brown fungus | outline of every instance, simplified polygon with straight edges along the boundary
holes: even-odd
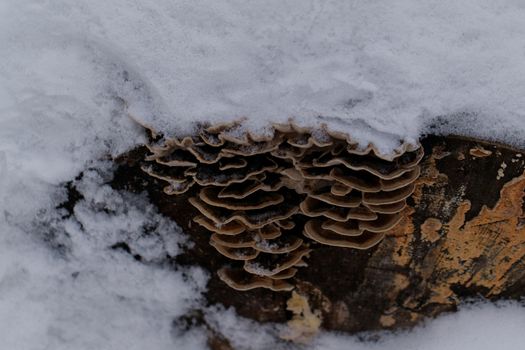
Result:
[[[375,245],[381,241],[384,236],[384,233],[377,233],[365,231],[361,234],[356,236],[342,235],[330,230],[326,230],[322,228],[322,221],[318,220],[310,220],[305,225],[304,232],[307,237],[313,240],[323,244],[334,246],[361,249],[367,249]]]
[[[260,252],[252,248],[234,248],[226,247],[222,245],[218,244],[211,240],[210,244],[217,249],[218,252],[227,257],[234,260],[240,260],[244,261],[256,258]]]
[[[377,214],[372,211],[368,208],[363,206],[351,207],[336,206],[308,196],[300,205],[300,208],[303,214],[310,217],[317,217],[322,216],[337,221],[347,221],[351,219],[367,221],[372,221],[378,218]]]
[[[278,206],[252,210],[236,210],[234,211],[214,206],[209,205],[197,197],[193,197],[188,200],[201,214],[215,223],[215,225],[220,226],[236,221],[243,223],[247,227],[251,229],[261,228],[266,225],[276,221],[286,219],[292,216],[298,211],[297,207],[290,203],[284,203]]]
[[[215,233],[211,235],[210,241],[221,246],[231,248],[253,248],[256,242],[257,238],[256,234],[252,231],[246,231],[242,233],[237,235],[224,235]]]
[[[226,224],[217,224],[205,216],[203,215],[198,215],[193,220],[208,230],[212,232],[218,233],[222,235],[236,235],[246,231],[246,226],[241,223],[237,221],[233,221]]]
[[[264,288],[276,291],[291,291],[294,287],[293,285],[281,279],[273,279],[268,277],[264,277],[251,274],[242,269],[221,268],[217,273],[220,279],[232,288],[241,291],[245,291],[257,288]]]
[[[311,250],[307,248],[300,248],[302,249],[297,249],[288,253],[275,255],[276,254],[264,253],[259,254],[254,259],[245,259],[244,268],[246,271],[259,276],[268,276],[270,277],[296,265],[301,259],[309,254]]]
[[[218,198],[221,189],[216,187],[206,187],[201,190],[199,194],[200,199],[207,204],[233,210],[247,210],[260,209],[279,204],[283,202],[285,198],[280,193],[268,192],[250,196],[240,200],[225,198]]]
[[[148,174],[165,184],[164,193],[175,195],[189,191],[189,203],[201,213],[192,219],[210,233],[210,244],[231,261],[233,266],[220,269],[218,275],[222,281],[237,290],[265,288],[275,291],[289,291],[293,289],[293,279],[299,267],[307,266],[305,261],[311,249],[308,242],[357,249],[367,249],[379,243],[386,233],[398,224],[406,205],[406,199],[414,190],[414,183],[420,175],[419,163],[423,156],[423,149],[418,145],[402,143],[390,154],[384,154],[372,145],[362,148],[346,133],[330,130],[324,124],[317,129],[303,127],[294,123],[276,124],[264,134],[256,134],[246,131],[240,122],[212,125],[198,125],[194,135],[183,137],[165,137],[147,126],[150,142],[147,146],[150,152],[142,168]]]

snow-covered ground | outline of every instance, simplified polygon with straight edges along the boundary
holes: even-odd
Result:
[[[108,185],[113,166],[103,159],[107,154],[116,155],[144,141],[143,135],[127,114],[160,129],[186,133],[198,119],[215,121],[246,117],[246,126],[260,132],[271,122],[292,119],[304,125],[327,124],[350,133],[364,145],[372,141],[386,152],[400,139],[414,141],[425,132],[466,133],[525,146],[525,3],[519,0],[491,1],[474,0],[454,1],[358,1],[108,0],[0,0],[0,349],[204,349],[204,335],[199,329],[183,335],[172,327],[173,320],[198,304],[207,279],[204,271],[166,268],[158,261],[167,254],[174,256],[187,243],[181,230],[158,214],[145,197],[112,190]],[[440,319],[416,331],[396,335],[385,334],[379,343],[360,343],[357,338],[323,333],[312,347],[327,349],[444,349],[519,349],[524,342],[525,309],[516,303],[499,306],[480,305]],[[251,341],[257,349],[273,348],[275,328],[256,326],[226,310],[208,310],[209,322],[216,322],[241,345]],[[65,201],[65,182],[74,181],[83,197],[70,213],[59,205]],[[109,247],[123,241],[147,260],[138,263],[130,254]],[[83,171],[84,177],[74,180]]]

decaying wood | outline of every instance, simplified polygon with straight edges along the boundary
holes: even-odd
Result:
[[[239,315],[259,321],[286,323],[294,317],[287,309],[294,292],[308,300],[309,313],[320,316],[321,328],[352,333],[368,330],[393,329],[413,326],[423,319],[454,310],[463,299],[478,297],[493,300],[504,298],[519,298],[525,296],[525,220],[523,201],[525,190],[525,155],[508,147],[455,137],[428,137],[422,141],[426,154],[421,163],[422,171],[414,193],[405,209],[400,224],[387,232],[385,239],[377,246],[366,251],[312,244],[308,267],[297,272],[294,291],[278,293],[263,289],[236,291],[228,287],[212,272],[206,296],[209,303],[234,307]],[[161,212],[175,220],[195,243],[194,247],[178,257],[173,263],[187,265],[199,265],[214,272],[227,263],[227,259],[209,245],[210,234],[191,221],[198,212],[186,203],[193,193],[189,192],[178,196],[164,194],[162,182],[147,176],[139,169],[146,150],[138,149],[116,160],[121,164],[113,182],[114,187],[140,192],[146,190]]]

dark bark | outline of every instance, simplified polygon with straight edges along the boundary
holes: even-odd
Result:
[[[301,269],[294,279],[297,291],[308,298],[310,306],[322,313],[322,328],[353,333],[361,331],[401,328],[415,325],[425,317],[433,317],[442,312],[454,310],[463,300],[474,297],[496,300],[504,298],[516,299],[525,296],[525,234],[523,208],[523,198],[525,186],[524,169],[525,156],[510,147],[457,137],[440,137],[432,136],[421,140],[426,154],[421,164],[423,171],[403,220],[378,246],[364,251],[311,244],[313,251],[307,261],[309,266]],[[219,280],[214,272],[229,261],[208,244],[209,234],[191,220],[198,213],[186,200],[195,193],[190,192],[177,196],[168,196],[162,192],[163,184],[143,173],[138,166],[147,150],[140,148],[117,159],[119,166],[113,182],[115,188],[138,192],[147,191],[152,201],[162,213],[176,221],[195,243],[194,247],[172,261],[174,265],[199,265],[211,272],[206,297],[209,303],[234,307],[239,315],[263,322],[287,322],[292,315],[286,309],[286,303],[292,294],[288,292],[274,292],[263,289],[241,292],[233,290]]]

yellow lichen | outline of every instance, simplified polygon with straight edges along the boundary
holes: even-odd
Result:
[[[428,218],[420,227],[421,231],[422,239],[429,242],[433,243],[440,239],[439,231],[442,227],[441,223],[438,219],[434,218]]]
[[[384,327],[390,327],[394,326],[396,322],[395,318],[391,315],[382,315],[380,318],[380,324]]]
[[[294,291],[291,298],[287,302],[287,309],[293,313],[292,320],[288,321],[286,330],[281,335],[281,339],[289,340],[298,343],[308,343],[319,331],[322,321],[321,314],[318,310],[312,311],[310,306],[306,297]]]
[[[465,222],[465,215],[470,209],[470,201],[465,201],[460,204],[455,215],[447,224],[443,225],[447,239],[437,247],[433,254],[427,256],[423,269],[423,275],[432,274],[437,276],[430,287],[433,293],[430,302],[443,303],[450,303],[449,298],[454,297],[454,293],[450,288],[454,285],[485,287],[488,291],[487,296],[499,294],[505,287],[509,281],[508,273],[514,264],[519,263],[525,255],[525,228],[520,223],[523,216],[522,205],[525,187],[525,174],[504,185],[501,191],[500,199],[492,209],[483,206],[478,216],[469,221]],[[473,268],[479,258],[485,262],[477,268]]]

